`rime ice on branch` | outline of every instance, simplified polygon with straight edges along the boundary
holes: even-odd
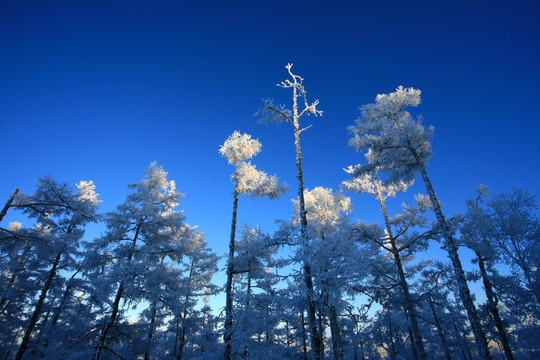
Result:
[[[234,272],[234,262],[236,227],[237,221],[238,199],[239,195],[249,196],[255,199],[256,198],[267,196],[271,199],[278,199],[288,188],[284,185],[279,185],[277,176],[268,176],[265,172],[258,170],[248,160],[257,155],[261,149],[261,143],[247,134],[241,134],[235,130],[232,135],[228,138],[220,148],[219,151],[223,157],[227,158],[228,163],[235,166],[235,171],[230,179],[234,182],[232,221],[229,248],[229,255],[227,265],[226,299],[225,312],[225,329],[224,333],[225,351],[224,357],[227,360],[231,358],[232,348],[233,307],[232,288],[232,283]]]
[[[304,245],[304,247],[308,248],[308,242],[306,237],[307,221],[304,198],[304,185],[302,164],[303,156],[301,149],[300,135],[312,125],[302,128],[300,125],[300,118],[304,115],[322,116],[322,111],[317,109],[319,99],[310,104],[307,99],[306,91],[303,85],[303,78],[293,73],[291,69],[293,65],[290,63],[285,66],[291,78],[281,82],[278,86],[285,88],[291,88],[293,92],[292,96],[293,104],[292,110],[288,109],[283,105],[275,105],[271,99],[263,100],[264,106],[254,115],[262,118],[258,121],[262,123],[274,122],[278,124],[282,122],[286,122],[292,125],[294,132],[296,155],[296,161],[298,185],[298,197],[300,212],[301,229]],[[308,318],[311,334],[312,346],[314,354],[315,360],[320,360],[323,355],[322,350],[321,338],[315,322],[315,301],[313,295],[313,287],[310,264],[307,262],[304,263],[304,278],[307,290],[308,314]],[[304,108],[299,108],[302,104]]]
[[[458,254],[458,247],[452,231],[442,212],[441,207],[426,170],[427,163],[432,154],[430,141],[433,134],[433,126],[426,129],[421,122],[421,118],[414,119],[406,109],[410,106],[416,107],[421,101],[420,90],[399,86],[394,93],[377,95],[376,102],[361,107],[362,116],[356,120],[356,124],[347,128],[353,136],[350,141],[350,145],[365,156],[367,163],[356,167],[352,175],[357,176],[378,170],[389,175],[389,182],[410,181],[420,172],[432,204],[434,212],[444,240],[444,246],[452,263],[459,296],[467,312],[475,338],[480,356],[484,359],[491,359],[486,337],[470,292]]]

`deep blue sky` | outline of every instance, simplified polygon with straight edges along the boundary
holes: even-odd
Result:
[[[199,224],[211,247],[220,254],[226,253],[232,206],[230,175],[233,169],[218,153],[219,146],[235,130],[250,133],[263,143],[263,151],[253,162],[262,170],[280,175],[292,189],[278,202],[240,200],[239,221],[262,225],[263,230],[274,231],[274,218],[289,218],[296,185],[294,151],[290,126],[259,125],[252,116],[265,96],[290,105],[290,93],[274,85],[288,77],[284,66],[291,61],[295,72],[303,77],[311,100],[319,99],[323,117],[303,119],[314,126],[303,134],[306,187],[324,186],[336,188],[347,176],[341,169],[364,159],[348,146],[347,126],[353,124],[360,106],[373,101],[376,94],[392,92],[399,84],[423,90],[423,102],[413,113],[423,115],[425,124],[435,125],[434,155],[427,168],[448,216],[465,208],[465,201],[480,183],[488,184],[495,193],[521,187],[538,196],[540,192],[540,101],[540,4],[536,1],[199,1],[1,1],[0,11],[0,202],[4,202],[16,186],[28,194],[35,190],[34,180],[48,174],[73,185],[80,180],[94,180],[103,201],[102,210],[111,210],[126,198],[126,184],[139,181],[145,168],[154,160],[164,167],[186,197],[181,203],[190,224]],[[381,220],[376,203],[366,196],[354,196],[355,218]],[[7,220],[16,219],[14,211]]]

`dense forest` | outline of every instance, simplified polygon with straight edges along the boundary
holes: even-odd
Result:
[[[492,195],[486,185],[479,185],[458,214],[445,214],[428,172],[434,128],[423,125],[421,117],[413,117],[408,110],[421,104],[420,90],[400,87],[394,92],[377,96],[375,102],[361,107],[361,115],[349,129],[350,143],[364,161],[346,169],[350,176],[333,189],[322,187],[305,190],[303,170],[302,134],[312,126],[304,123],[308,116],[320,116],[319,101],[309,102],[302,78],[287,65],[289,78],[278,85],[293,93],[289,107],[266,100],[257,115],[262,123],[276,123],[294,134],[289,162],[296,162],[297,183],[288,187],[298,193],[290,214],[285,214],[271,234],[258,226],[240,225],[236,215],[244,197],[278,199],[288,188],[276,177],[256,168],[254,157],[262,150],[260,141],[235,130],[216,153],[231,165],[232,208],[229,247],[224,270],[218,267],[219,256],[208,247],[202,230],[187,223],[179,202],[183,196],[162,166],[152,162],[140,182],[128,185],[130,195],[111,212],[100,213],[98,189],[92,181],[81,181],[75,188],[50,176],[39,179],[35,191],[14,191],[0,214],[0,358],[5,359],[333,359],[536,359],[540,358],[540,225],[534,196],[520,189]],[[369,194],[379,201],[382,223],[370,223],[351,217],[351,193]],[[425,191],[395,214],[385,200],[401,196],[415,181],[425,186]],[[92,239],[84,234],[89,223],[102,223],[105,231]],[[219,293],[225,294],[225,308],[213,308],[209,297]],[[462,252],[473,254],[473,271],[463,267]],[[21,221],[5,224],[2,220],[7,212],[20,214]],[[448,257],[431,258],[430,251],[441,248]],[[215,283],[217,271],[226,272],[226,283]]]

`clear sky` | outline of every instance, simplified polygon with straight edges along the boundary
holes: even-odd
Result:
[[[94,180],[101,197],[103,211],[111,210],[125,199],[128,184],[139,181],[152,160],[164,166],[186,197],[181,204],[190,225],[199,225],[212,248],[219,254],[227,252],[232,204],[231,166],[218,153],[219,146],[235,130],[249,133],[263,143],[263,152],[252,161],[262,170],[277,174],[292,187],[282,199],[271,202],[240,199],[239,222],[259,223],[264,231],[273,232],[275,218],[289,218],[296,185],[292,128],[287,125],[259,125],[252,115],[261,105],[261,98],[270,97],[290,105],[290,92],[274,86],[288,76],[284,66],[291,61],[295,72],[304,77],[310,100],[320,99],[323,118],[304,118],[304,125],[314,124],[303,136],[306,188],[321,186],[336,188],[347,176],[342,169],[363,160],[348,144],[347,128],[359,115],[359,106],[374,101],[376,94],[392,92],[400,85],[422,89],[424,101],[413,113],[423,115],[425,124],[435,125],[434,154],[427,168],[448,216],[465,208],[465,201],[480,183],[487,184],[495,194],[519,186],[538,196],[540,168],[540,3],[536,1],[167,1],[50,1],[1,1],[0,8],[0,202],[5,202],[15,187],[28,194],[35,190],[35,179],[50,174],[60,181],[74,184],[80,180]],[[354,196],[355,219],[382,220],[375,202],[366,196]],[[425,190],[419,184],[412,192]],[[17,218],[13,211],[6,221]]]

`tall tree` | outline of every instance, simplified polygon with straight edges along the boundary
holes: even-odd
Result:
[[[464,222],[461,224],[460,231],[462,235],[462,240],[468,247],[474,251],[485,291],[487,304],[487,310],[494,320],[498,335],[504,351],[505,357],[509,360],[514,360],[513,352],[508,339],[507,332],[501,318],[498,308],[498,297],[496,296],[492,280],[488,274],[488,269],[493,269],[494,263],[500,259],[500,253],[496,249],[495,244],[491,243],[492,237],[489,235],[492,230],[489,217],[484,209],[481,205],[485,196],[487,196],[487,186],[481,184],[477,189],[478,196],[475,200],[469,199],[467,202],[467,209]]]
[[[431,156],[431,140],[433,133],[433,127],[426,129],[422,124],[420,118],[415,120],[405,108],[412,106],[417,106],[420,102],[420,90],[400,87],[393,93],[377,95],[375,103],[362,106],[362,116],[356,120],[356,124],[348,128],[353,136],[349,143],[359,152],[367,150],[365,154],[367,164],[357,167],[355,174],[368,173],[378,169],[390,175],[390,180],[397,182],[402,180],[409,181],[419,172],[425,184],[444,242],[444,247],[451,261],[458,286],[460,298],[466,309],[475,338],[480,357],[484,359],[491,359],[486,336],[482,326],[466,280],[464,271],[458,253],[458,246],[451,227],[443,214],[440,203],[429,178],[426,169],[428,161]]]
[[[248,160],[258,154],[261,149],[261,143],[256,139],[252,139],[250,135],[246,134],[241,134],[235,130],[232,135],[224,142],[219,151],[222,156],[226,158],[229,164],[235,166],[235,171],[231,177],[234,184],[233,199],[233,207],[231,228],[229,246],[229,253],[227,263],[227,278],[225,290],[226,294],[225,315],[225,331],[224,335],[225,349],[224,356],[225,360],[230,360],[232,351],[233,305],[233,299],[232,295],[234,268],[235,244],[239,195],[249,196],[253,198],[257,198],[266,196],[271,199],[275,199],[281,196],[286,190],[286,186],[279,186],[277,176],[268,176],[265,172],[258,170]]]
[[[182,194],[177,191],[174,181],[169,181],[164,169],[152,163],[145,173],[145,178],[138,183],[128,185],[133,191],[117,209],[106,214],[105,219],[107,227],[105,234],[91,242],[87,249],[87,263],[89,267],[86,274],[101,291],[104,302],[109,304],[95,347],[94,360],[101,359],[105,351],[115,351],[109,347],[111,330],[116,328],[121,314],[121,300],[124,299],[136,304],[144,300],[148,301],[152,307],[146,315],[151,319],[146,337],[140,339],[147,357],[155,326],[155,311],[158,299],[165,290],[165,284],[170,281],[178,281],[178,271],[167,266],[167,262],[174,262],[184,251],[185,243],[192,233],[187,227],[182,211],[176,209]]]
[[[285,88],[291,88],[293,92],[292,97],[292,110],[288,109],[283,105],[277,105],[270,99],[264,100],[264,106],[255,115],[263,118],[259,121],[263,123],[274,122],[278,124],[282,122],[287,122],[293,127],[295,148],[296,152],[296,162],[298,185],[298,197],[300,212],[300,218],[303,246],[307,249],[309,246],[309,240],[307,237],[306,231],[308,224],[304,198],[304,184],[302,163],[303,157],[301,145],[300,135],[311,126],[301,127],[300,122],[300,118],[304,115],[308,115],[321,116],[323,111],[317,110],[319,99],[310,104],[307,99],[307,93],[303,84],[303,78],[298,75],[293,74],[292,69],[293,64],[290,63],[285,66],[291,78],[281,82],[278,86]],[[310,262],[305,262],[303,266],[304,276],[304,281],[307,289],[308,319],[310,329],[313,352],[315,360],[320,360],[323,355],[321,350],[322,346],[318,332],[316,321],[316,303],[313,292],[313,282]]]
[[[395,197],[398,192],[405,191],[412,183],[401,182],[385,185],[382,180],[378,179],[377,172],[369,174],[364,174],[355,178],[351,181],[347,181],[343,184],[346,189],[352,190],[362,193],[367,193],[376,197],[380,205],[380,208],[383,215],[386,229],[386,237],[381,241],[376,240],[382,248],[390,253],[393,258],[399,278],[399,282],[405,302],[404,307],[408,318],[410,319],[413,345],[416,349],[419,359],[426,359],[427,357],[419,327],[413,299],[409,289],[409,286],[403,265],[405,252],[415,254],[410,250],[426,240],[426,234],[409,236],[408,232],[412,227],[425,225],[427,219],[422,215],[431,205],[428,199],[422,196],[417,196],[417,206],[411,208],[404,205],[404,213],[393,218],[389,218],[386,201],[390,197]],[[354,168],[349,167],[348,172],[354,174]]]
[[[318,293],[320,313],[328,312],[330,327],[333,354],[335,360],[344,359],[344,354],[343,344],[340,327],[338,321],[341,297],[347,284],[347,280],[354,268],[349,260],[355,259],[354,252],[355,241],[351,241],[350,237],[344,236],[348,220],[347,215],[352,209],[350,198],[340,193],[334,193],[330,188],[316,187],[311,190],[305,190],[304,197],[308,223],[307,232],[311,242],[310,252],[304,254],[308,259],[308,263],[312,264],[312,274],[314,278],[315,289]],[[293,202],[298,218],[300,213],[300,205],[298,200]],[[319,328],[319,333],[322,342],[323,330]],[[303,253],[307,249],[302,249]]]
[[[487,214],[489,218],[489,226],[491,238],[501,253],[503,261],[510,266],[513,274],[534,299],[536,316],[540,318],[540,244],[538,240],[540,236],[540,221],[535,212],[537,206],[534,196],[521,189],[513,189],[512,191],[495,195],[487,202]]]
[[[10,285],[21,286],[15,283],[21,280],[29,281],[34,284],[34,288],[28,291],[24,296],[23,301],[31,303],[30,308],[30,315],[25,324],[21,341],[15,359],[21,359],[27,350],[38,321],[43,314],[42,310],[54,281],[58,279],[60,270],[69,272],[75,271],[77,264],[78,247],[85,230],[85,225],[89,222],[96,221],[96,211],[99,201],[95,192],[95,186],[92,181],[81,181],[77,186],[77,190],[72,189],[68,184],[60,184],[49,176],[38,180],[38,186],[36,192],[32,195],[18,194],[11,206],[22,210],[25,215],[36,220],[36,225],[31,229],[24,229],[20,226],[13,225],[6,229],[1,229],[2,238],[1,245],[3,253],[9,247],[10,259],[7,265],[13,263],[13,270],[2,269],[4,274],[11,274]],[[3,305],[8,305],[4,302],[11,299],[2,299]]]

